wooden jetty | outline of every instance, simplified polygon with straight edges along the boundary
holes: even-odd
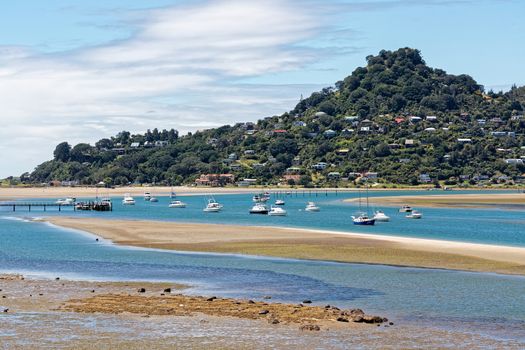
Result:
[[[26,208],[29,212],[33,209],[38,208],[42,208],[44,212],[49,208],[58,208],[58,211],[62,211],[62,208],[73,208],[73,210],[76,210],[74,204],[59,204],[55,203],[35,202],[4,202],[0,203],[0,207],[7,207],[12,208],[12,211],[15,212],[21,208]]]
[[[112,206],[111,202],[103,201],[90,202],[83,202],[67,204],[62,204],[50,202],[0,202],[0,207],[5,207],[10,208],[14,212],[21,209],[26,209],[30,212],[35,209],[41,209],[45,212],[49,209],[57,208],[60,213],[63,208],[71,208],[75,211],[112,211]]]

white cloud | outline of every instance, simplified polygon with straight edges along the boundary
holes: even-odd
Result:
[[[134,33],[129,39],[57,54],[42,54],[25,47],[0,47],[0,150],[3,155],[0,159],[0,177],[20,173],[50,157],[55,144],[65,140],[72,142],[91,142],[121,130],[142,131],[149,127],[177,128],[183,132],[280,113],[292,106],[300,93],[312,91],[313,87],[301,87],[241,86],[238,79],[294,70],[316,60],[318,52],[300,44],[315,36],[323,27],[312,7],[306,7],[290,1],[261,1],[224,0],[200,2],[196,5],[184,5],[141,12],[138,20],[132,22],[135,27]]]

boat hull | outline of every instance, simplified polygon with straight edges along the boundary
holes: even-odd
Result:
[[[374,219],[370,219],[372,220],[355,221],[353,221],[353,224],[356,225],[364,225],[369,226],[374,225],[376,220]]]
[[[250,210],[250,212],[248,213],[253,214],[262,214],[264,215],[268,214],[269,211],[267,210],[259,210],[261,211],[257,210],[257,211]]]

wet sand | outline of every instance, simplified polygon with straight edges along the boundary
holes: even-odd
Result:
[[[478,194],[474,193],[470,194],[454,194],[452,193],[445,195],[429,195],[407,196],[377,197],[372,197],[369,199],[370,203],[391,206],[398,206],[407,205],[423,207],[461,207],[465,208],[493,206],[498,205],[523,205],[525,209],[525,193],[498,193]],[[354,202],[359,199],[348,199],[347,202]]]
[[[71,281],[30,279],[12,275],[0,275],[0,295],[6,297],[0,299],[0,348],[13,349],[247,349],[295,349],[299,350],[364,348],[369,349],[484,349],[491,348],[522,349],[525,344],[522,339],[514,339],[512,334],[503,337],[490,335],[475,325],[471,328],[464,328],[464,321],[460,321],[459,327],[435,327],[430,320],[393,320],[379,324],[369,324],[328,320],[311,319],[310,311],[328,315],[339,310],[295,305],[272,305],[271,300],[255,301],[253,305],[247,301],[228,299],[217,299],[210,301],[201,298],[176,295],[183,286],[161,283]],[[282,308],[294,310],[306,317],[300,322],[291,321],[273,322],[274,315],[258,313],[263,308],[275,313]],[[247,316],[226,314],[220,311],[225,304],[229,305],[226,310],[233,311],[247,307]],[[198,306],[219,312],[219,317],[213,312],[199,312]],[[319,325],[319,331],[313,330],[302,325]],[[170,296],[163,292],[166,287],[174,288]],[[191,307],[192,312],[173,312]],[[138,293],[138,287],[145,287],[146,293]]]
[[[86,231],[104,238],[117,244],[141,247],[185,251],[217,252],[332,261],[450,269],[525,275],[525,248],[424,239],[343,232],[281,228],[208,224],[199,224],[147,221],[94,219],[90,218],[52,217],[44,219],[58,226]]]

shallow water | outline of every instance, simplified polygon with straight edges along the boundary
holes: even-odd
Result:
[[[0,272],[16,272],[30,275],[79,279],[169,281],[194,285],[189,293],[248,298],[260,298],[265,295],[272,295],[274,301],[299,302],[308,298],[321,305],[330,304],[345,307],[360,307],[371,313],[383,314],[401,324],[425,324],[439,330],[469,332],[498,339],[513,339],[525,343],[525,277],[428,269],[407,268],[252,257],[218,254],[182,253],[123,247],[95,241],[93,236],[54,227],[44,223],[0,218]]]

